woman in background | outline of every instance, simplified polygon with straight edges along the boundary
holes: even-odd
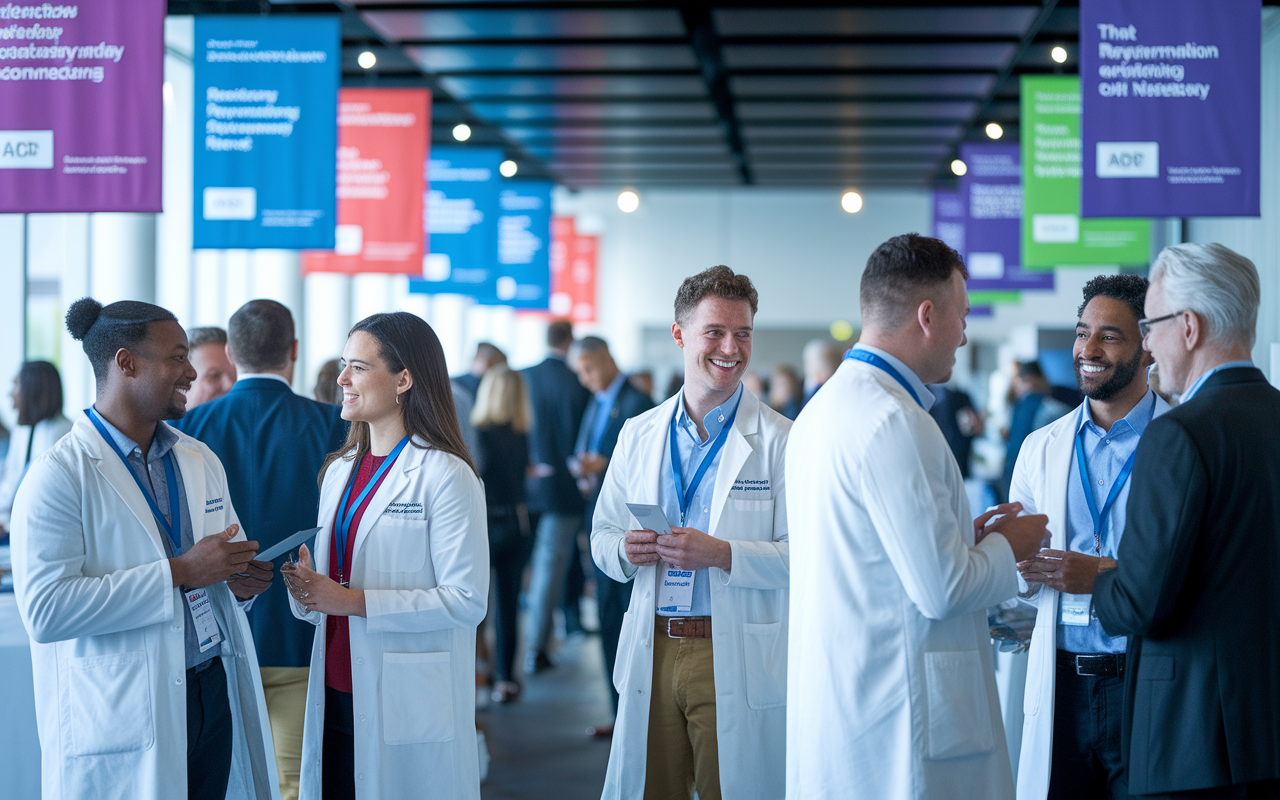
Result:
[[[17,415],[17,425],[10,435],[9,449],[3,465],[0,469],[0,540],[7,540],[12,507],[19,485],[32,461],[51,447],[71,430],[72,424],[62,413],[63,393],[59,373],[54,365],[45,361],[24,362],[15,378],[10,395]]]
[[[410,313],[375,314],[353,327],[343,352],[344,366],[336,381],[343,389],[342,417],[352,423],[347,442],[328,459],[323,470],[315,560],[303,545],[299,563],[283,570],[296,616],[316,625],[306,706],[300,800],[405,797],[478,800],[480,776],[474,714],[475,629],[486,613],[489,576],[484,492],[461,437],[441,344],[428,323]]]
[[[526,475],[530,462],[527,435],[531,426],[531,406],[524,378],[503,364],[489,369],[479,384],[471,420],[477,431],[483,465],[482,477],[486,491],[490,559],[494,575],[497,608],[495,618],[496,657],[493,664],[492,699],[503,704],[518,698],[520,686],[514,679],[513,669],[516,651],[518,599],[524,568],[529,555],[530,529],[525,500]]]

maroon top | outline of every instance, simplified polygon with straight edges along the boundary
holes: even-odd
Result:
[[[353,693],[349,617],[329,615],[327,619],[326,642],[325,686],[347,693]],[[348,534],[344,556],[345,573],[340,575],[339,571],[336,534],[338,526],[337,514],[341,512],[341,502],[335,516],[331,540],[328,575],[341,582],[349,579],[357,533],[364,513],[386,476],[385,472],[357,509]],[[354,483],[350,495],[352,500],[359,496],[386,457],[377,457],[367,452],[355,472]]]

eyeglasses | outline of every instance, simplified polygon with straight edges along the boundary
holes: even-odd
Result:
[[[1141,319],[1138,323],[1141,336],[1145,338],[1150,332],[1150,327],[1156,323],[1177,317],[1184,313],[1185,309],[1170,314],[1156,318],[1150,319]]]

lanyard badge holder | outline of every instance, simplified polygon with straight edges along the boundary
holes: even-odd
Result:
[[[359,495],[352,501],[351,496],[359,467],[355,468],[338,507],[334,535],[338,572],[336,578],[343,587],[349,587],[350,580],[345,562],[346,548],[349,538],[350,528],[356,513],[410,441],[410,437],[406,436],[396,446],[375,472]]]

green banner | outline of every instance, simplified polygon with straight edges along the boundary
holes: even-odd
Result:
[[[1025,76],[1021,82],[1021,137],[1024,202],[1022,222],[1022,265],[1024,269],[1045,269],[1060,265],[1121,265],[1146,264],[1149,259],[1149,221],[1145,219],[1113,218],[1080,219],[1081,140],[1080,135],[1080,79],[1075,76]]]
[[[1021,292],[1008,290],[983,290],[969,292],[968,296],[971,307],[978,306],[985,306],[1016,303],[1020,301]]]

